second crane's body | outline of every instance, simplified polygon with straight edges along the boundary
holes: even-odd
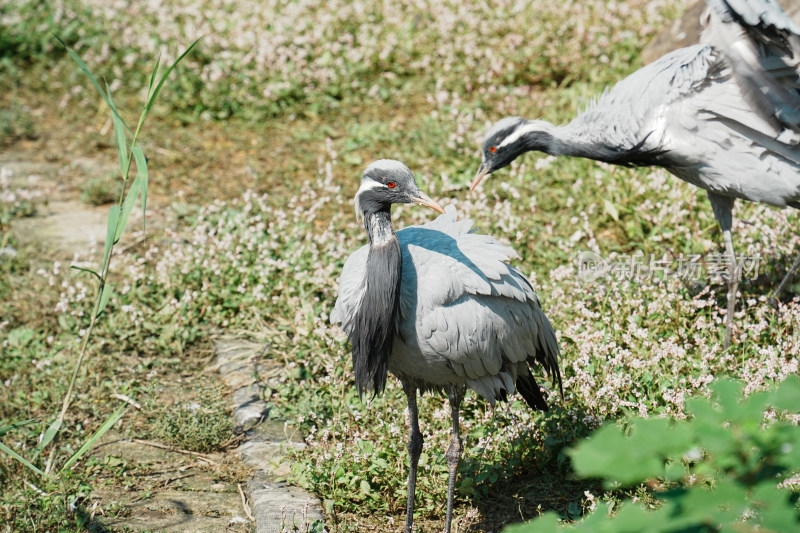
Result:
[[[721,227],[731,263],[728,292],[725,345],[729,342],[739,274],[735,261],[731,235],[732,209],[736,198],[778,206],[800,208],[800,28],[789,19],[776,3],[763,0],[709,0],[703,36],[705,43],[676,50],[631,74],[600,96],[568,124],[557,126],[544,121],[507,117],[494,124],[485,137],[482,149],[482,164],[471,186],[475,187],[486,175],[503,167],[528,150],[536,150],[555,155],[579,156],[626,166],[660,165],[680,178],[707,191],[716,218]]]
[[[759,202],[779,207],[800,207],[800,135],[773,118],[756,113],[754,109],[743,104],[747,99],[744,89],[733,81],[733,72],[722,54],[710,46],[696,45],[674,51],[637,71],[600,96],[572,121],[562,126],[553,126],[541,121],[510,118],[496,123],[493,132],[509,131],[506,140],[536,132],[527,142],[533,148],[555,155],[570,155],[630,166],[660,165],[682,179],[713,194]],[[504,148],[501,140],[496,150]]]

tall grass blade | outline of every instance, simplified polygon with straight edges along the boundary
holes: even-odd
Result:
[[[7,446],[0,441],[0,450],[4,453],[18,461],[42,477],[48,477],[45,473],[23,457]]]
[[[123,404],[115,410],[112,414],[78,450],[69,458],[60,471],[59,474],[61,474],[73,465],[77,461],[86,454],[87,451],[122,417],[126,409],[127,405]]]
[[[106,94],[108,97],[108,104],[112,110],[112,116],[115,132],[115,136],[122,180],[127,180],[130,166],[130,161],[127,150],[127,141],[125,131],[127,127],[121,117],[113,101],[111,90],[106,82]]]
[[[146,229],[145,224],[146,205],[148,185],[149,180],[148,165],[147,159],[141,149],[137,146],[132,148],[133,155],[137,165],[137,178],[140,179],[140,186],[142,198],[142,212],[143,230]]]
[[[102,282],[102,278],[99,273],[98,274],[95,270],[74,265],[71,265],[70,268],[76,270],[88,273],[92,275],[100,282]]]
[[[159,53],[152,71],[151,74],[148,87],[147,98],[148,101],[152,93],[155,82],[156,76],[160,66],[161,53]]]
[[[171,73],[182,59],[195,47],[202,37],[200,37],[192,43],[168,68],[166,72],[161,77],[154,91],[150,96],[150,98],[146,103],[145,107],[147,112],[149,110],[156,99],[164,83]]]
[[[112,111],[113,115],[121,120],[115,106],[91,72],[85,63],[76,52],[63,41],[58,35],[54,33],[54,36],[59,42],[66,49],[68,53],[77,64],[82,72],[87,76]],[[127,125],[124,126],[128,129]]]
[[[107,280],[102,286],[102,290],[99,303],[95,317],[96,318],[100,316],[104,309],[107,305],[113,293],[113,287]]]
[[[130,214],[133,208],[140,191],[142,180],[137,171],[137,176],[132,183],[123,202],[114,237],[114,243],[116,244],[120,239],[125,229]],[[133,148],[134,153],[139,150],[137,146]],[[139,164],[137,160],[137,166]]]
[[[4,436],[8,432],[20,427],[23,427],[34,424],[40,420],[39,418],[33,418],[19,422],[8,424],[9,425],[0,426],[0,437]]]
[[[112,245],[115,241],[114,240],[116,233],[121,210],[119,205],[115,205],[110,207],[107,225],[107,234],[105,244],[104,256],[102,265],[101,272],[105,272]]]
[[[130,163],[127,150],[127,142],[124,123],[116,112],[113,116],[113,121],[121,174],[123,180],[127,181]]]
[[[63,422],[63,418],[60,416],[53,421],[43,435],[41,440],[35,450],[32,458],[35,459],[53,440],[57,434]]]
[[[195,47],[202,37],[201,37],[196,40],[172,63],[161,77],[154,90],[148,94],[148,98],[142,111],[137,129],[138,132],[145,120],[162,87],[171,73],[182,59]],[[156,69],[160,62],[160,58],[156,65]],[[152,82],[155,76],[155,70],[153,76]]]

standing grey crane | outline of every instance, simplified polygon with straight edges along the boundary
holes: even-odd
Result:
[[[485,136],[482,148],[482,163],[470,187],[472,191],[485,176],[507,165],[524,152],[536,150],[551,154],[583,157],[626,166],[660,166],[681,179],[706,190],[729,256],[728,296],[724,348],[728,348],[741,268],[736,264],[731,234],[732,210],[736,198],[778,206],[800,208],[800,28],[772,0],[707,0],[702,44],[675,50],[628,76],[598,98],[568,124],[557,126],[544,121],[507,117],[494,124]],[[800,254],[775,292],[779,294],[800,261]]]
[[[384,391],[388,370],[398,377],[407,396],[410,430],[406,533],[412,532],[416,474],[423,441],[418,422],[417,391],[446,391],[451,408],[452,440],[445,454],[449,471],[446,528],[450,533],[456,473],[462,450],[459,428],[459,408],[468,387],[492,402],[505,399],[517,389],[532,409],[547,410],[547,403],[529,368],[537,361],[562,389],[558,363],[559,352],[554,331],[526,277],[505,262],[517,254],[491,237],[470,232],[471,220],[456,221],[455,208],[444,209],[420,191],[410,170],[399,161],[379,160],[366,167],[355,200],[356,212],[362,216],[370,242],[348,257],[339,280],[339,293],[330,321],[345,330],[351,343],[355,379],[360,395],[371,389],[376,395]],[[446,213],[426,225],[408,227],[395,233],[391,223],[390,209],[392,203],[417,203]]]

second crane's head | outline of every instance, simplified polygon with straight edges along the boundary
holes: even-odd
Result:
[[[411,172],[404,164],[394,160],[383,159],[371,163],[365,170],[363,174],[360,187],[355,197],[355,207],[357,215],[365,217],[370,214],[380,212],[390,212],[391,204],[398,203],[414,203],[432,208],[442,213],[446,212],[442,207],[419,189]]]
[[[518,117],[506,117],[496,122],[485,135],[482,146],[482,158],[481,165],[470,186],[471,191],[489,174],[508,165],[516,158],[525,152],[532,150],[537,150],[548,152],[550,144],[552,125],[540,120],[528,120]]]

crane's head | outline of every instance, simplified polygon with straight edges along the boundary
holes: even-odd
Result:
[[[414,203],[432,208],[442,213],[446,213],[442,207],[419,189],[411,172],[404,164],[394,160],[383,159],[371,163],[365,170],[362,177],[361,184],[354,201],[357,216],[390,209],[391,204],[398,203]]]
[[[485,135],[482,147],[482,160],[481,165],[470,186],[470,192],[489,174],[508,165],[517,157],[526,151],[535,150],[548,151],[548,146],[551,138],[552,124],[539,120],[528,120],[518,117],[505,117],[494,124]]]

